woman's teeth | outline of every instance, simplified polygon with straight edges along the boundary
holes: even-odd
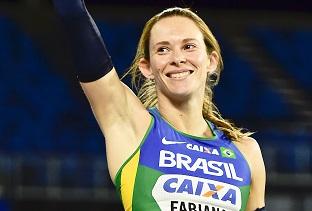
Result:
[[[190,74],[190,71],[185,71],[187,72],[174,73],[170,73],[169,76],[171,78],[182,78]]]

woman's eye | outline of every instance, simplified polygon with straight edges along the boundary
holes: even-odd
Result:
[[[165,53],[169,51],[169,49],[165,47],[161,47],[157,49],[157,52],[160,53]]]
[[[186,44],[184,47],[184,49],[189,50],[187,49],[192,49],[196,47],[194,44]]]

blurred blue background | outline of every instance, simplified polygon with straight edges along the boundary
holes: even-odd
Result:
[[[312,69],[312,7],[308,1],[216,1],[134,1],[118,0],[112,1],[88,0],[87,4],[98,25],[118,71],[121,77],[131,63],[143,25],[151,16],[167,7],[174,6],[191,7],[203,18],[210,27],[220,44],[225,65],[219,85],[215,89],[214,100],[224,117],[232,120],[239,126],[244,127],[256,132],[254,136],[260,144],[267,169],[267,182],[266,201],[268,210],[312,210]],[[58,19],[54,15],[50,1],[31,0],[0,1],[0,170],[0,211],[31,210],[122,210],[120,203],[108,174],[105,155],[104,139],[95,120],[74,74],[72,58]]]

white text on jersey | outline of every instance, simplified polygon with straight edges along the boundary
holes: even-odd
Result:
[[[202,158],[197,158],[194,162],[190,156],[179,153],[176,154],[170,151],[165,150],[161,150],[160,152],[159,163],[159,167],[162,167],[171,168],[175,167],[179,169],[187,169],[185,170],[194,172],[200,170],[205,174],[215,176],[219,176],[219,177],[224,175],[224,172],[227,178],[232,179],[243,182],[243,179],[237,175],[234,165],[232,163],[228,163],[217,161],[211,160],[207,161],[206,159]]]

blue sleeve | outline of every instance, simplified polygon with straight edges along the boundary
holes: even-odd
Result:
[[[67,35],[73,55],[77,76],[79,81],[84,82],[89,82],[94,81],[102,77],[110,71],[113,67],[112,61],[99,31],[94,21],[88,11],[83,0],[53,0],[53,4],[55,9],[63,24],[63,28]]]

